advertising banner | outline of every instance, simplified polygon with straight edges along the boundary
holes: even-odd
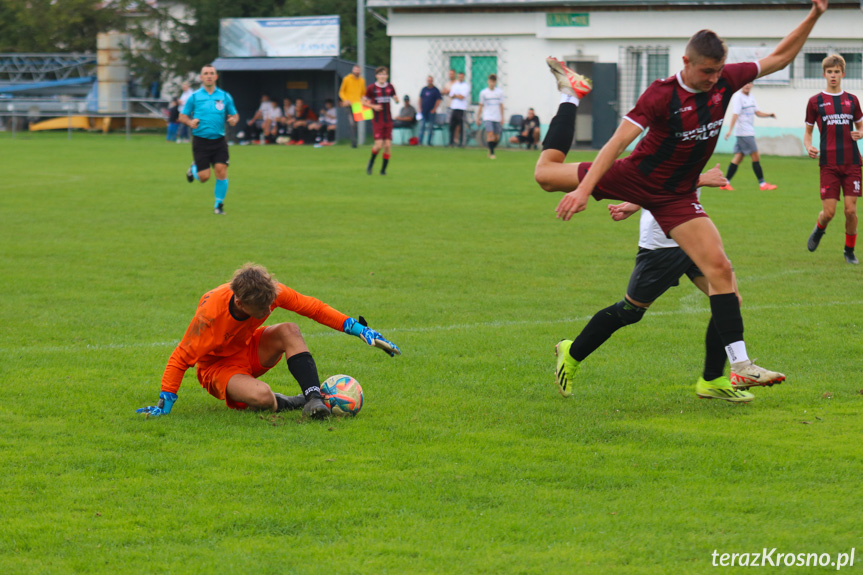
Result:
[[[326,16],[286,18],[238,18],[220,19],[219,52],[220,57],[308,57],[321,56],[338,57],[340,52],[340,23],[338,15]]]

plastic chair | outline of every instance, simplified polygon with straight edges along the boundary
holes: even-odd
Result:
[[[432,127],[432,139],[434,142],[434,134],[436,131],[440,131],[442,135],[442,145],[446,145],[448,141],[449,127],[446,113],[436,113]]]
[[[510,134],[516,135],[520,134],[521,124],[523,120],[523,116],[518,114],[513,114],[510,118],[509,122],[502,130],[502,139],[504,139],[508,148],[510,144],[509,139]]]

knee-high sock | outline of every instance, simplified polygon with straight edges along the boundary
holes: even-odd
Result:
[[[214,193],[215,199],[215,206],[217,206],[225,201],[228,189],[228,179],[221,180],[217,179],[215,183]]]
[[[614,305],[596,313],[581,332],[575,339],[569,350],[570,356],[577,361],[582,361],[597,349],[617,331],[626,325],[617,317]]]
[[[727,358],[724,345],[712,317],[707,327],[705,338],[705,358],[703,374],[703,378],[707,381],[711,381],[724,375],[725,363]]]
[[[760,162],[753,162],[752,165],[753,170],[760,184],[765,182],[763,173]]]
[[[556,114],[551,121],[545,138],[543,142],[543,149],[551,149],[558,150],[565,154],[569,151],[575,134],[575,123],[577,108],[576,104],[568,103],[561,103]]]
[[[191,172],[195,180],[199,180],[198,171],[196,164],[191,165]]]
[[[287,365],[292,375],[297,381],[301,388],[304,396],[308,399],[311,396],[316,395],[320,396],[320,381],[315,361],[309,352],[302,352],[287,359]]]
[[[743,337],[744,328],[738,299],[735,293],[711,295],[710,300],[712,320],[715,324],[729,360],[732,364],[749,359],[748,358]]]
[[[737,164],[731,163],[728,168],[726,175],[726,179],[730,182],[737,170],[738,166]]]

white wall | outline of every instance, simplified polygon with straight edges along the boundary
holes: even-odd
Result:
[[[442,39],[463,38],[496,38],[503,50],[498,70],[501,86],[507,95],[506,114],[523,113],[532,106],[546,125],[557,108],[559,97],[553,80],[544,62],[545,57],[553,55],[564,59],[619,63],[621,46],[669,46],[670,74],[679,70],[685,45],[691,34],[707,26],[721,35],[730,46],[774,47],[803,20],[808,11],[803,8],[775,10],[721,10],[591,12],[589,27],[545,27],[545,13],[407,13],[390,11],[388,33],[392,38],[391,71],[393,81],[400,93],[416,98],[430,70],[429,60],[436,57],[432,44]],[[808,98],[819,90],[810,83],[806,88],[787,86],[756,86],[754,93],[762,109],[777,114],[777,119],[756,119],[759,134],[780,136],[792,133],[802,141],[804,112]],[[810,46],[862,47],[863,13],[857,9],[834,9],[825,14],[817,24],[808,42]],[[718,151],[730,150],[732,139],[726,143],[721,138]],[[443,84],[444,78],[435,73],[438,86]]]

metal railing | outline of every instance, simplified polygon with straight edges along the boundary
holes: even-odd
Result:
[[[91,119],[106,119],[123,118],[125,122],[125,132],[128,139],[133,131],[133,119],[142,118],[167,121],[167,112],[168,101],[159,99],[129,98],[107,102],[109,108],[118,111],[108,112],[93,111],[96,102],[85,99],[59,98],[0,98],[0,132],[11,132],[11,136],[14,140],[21,133],[30,133],[29,126],[39,121],[58,118],[68,118],[67,129],[68,139],[72,139],[72,133],[76,129],[71,118],[78,116],[85,116]],[[100,103],[104,106],[106,103],[103,99]],[[101,130],[97,126],[94,130]]]

